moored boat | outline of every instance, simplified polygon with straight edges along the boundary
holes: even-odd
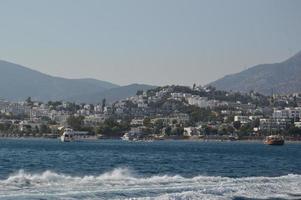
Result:
[[[74,132],[72,129],[66,128],[64,132],[61,136],[60,138],[62,142],[71,142],[73,140]]]
[[[121,138],[122,140],[129,141],[130,139],[129,133],[125,133]]]
[[[74,131],[74,130],[69,128],[65,128],[64,133],[61,135],[60,140],[63,142],[79,141],[96,140],[99,138],[95,135],[88,133],[90,132],[84,131]]]
[[[283,145],[284,143],[284,138],[282,136],[278,135],[269,135],[271,136],[267,136],[264,142],[265,144],[272,145]]]
[[[237,135],[231,135],[227,137],[229,138],[228,139],[231,141],[237,141],[239,139]]]
[[[131,130],[123,135],[121,138],[122,140],[129,141],[137,141],[143,139],[144,133],[141,127],[137,127],[139,128],[131,128]]]

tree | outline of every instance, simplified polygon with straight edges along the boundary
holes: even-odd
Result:
[[[143,124],[144,126],[149,128],[150,126],[151,128],[151,119],[148,117],[147,117],[143,120]]]
[[[94,105],[93,104],[89,104],[90,106],[90,111],[94,111]]]
[[[204,130],[205,135],[210,135],[211,134],[215,135],[219,132],[218,131],[217,129],[207,125]]]
[[[227,126],[226,132],[228,133],[232,133],[231,134],[235,131],[234,130],[233,126]]]
[[[102,101],[102,110],[103,112],[106,105],[106,100],[105,97]]]
[[[241,122],[239,121],[234,121],[233,123],[233,127],[238,130],[241,126]]]
[[[61,101],[48,101],[47,105],[48,103],[48,106],[54,107],[52,108],[55,109],[59,106],[63,104],[62,103]]]
[[[32,101],[31,97],[29,97],[25,100],[28,106],[32,106],[33,105],[33,101]]]
[[[137,96],[143,95],[143,90],[138,90],[136,93]]]
[[[288,134],[290,135],[297,136],[301,136],[301,128],[295,127],[291,127],[290,129],[289,127]]]
[[[178,123],[177,119],[173,119],[172,122],[173,126],[174,125]]]
[[[246,123],[248,124],[243,124],[245,125],[241,126],[240,131],[244,134],[246,135],[247,134],[252,132],[252,128],[250,123]]]
[[[253,127],[259,127],[260,125],[260,119],[258,118],[254,120],[253,123]]]
[[[184,131],[184,128],[182,127],[174,127],[173,129],[172,127],[171,134],[172,135],[180,136],[183,135]]]
[[[50,122],[52,120],[50,118],[46,116],[42,116],[41,119],[43,121]]]
[[[47,125],[43,124],[40,126],[40,133],[42,134],[50,132],[49,127]]]
[[[163,120],[159,119],[160,120],[156,120],[154,124],[154,133],[158,133],[163,129],[164,125]]]
[[[169,126],[165,127],[165,134],[168,136],[172,135],[171,134],[171,128],[172,127]]]
[[[104,123],[100,124],[99,127],[96,128],[96,134],[107,135],[105,136],[114,137],[119,137],[123,135],[125,130],[126,131],[129,130],[130,127],[128,122],[126,121],[119,123],[115,120],[113,118],[109,118],[104,121]]]
[[[37,126],[35,126],[34,131],[33,129],[34,133],[39,133],[39,127]]]
[[[156,119],[154,126],[160,129],[162,129],[164,126],[163,120],[161,119],[157,120]]]
[[[69,125],[72,129],[77,130],[81,130],[83,124],[84,116],[77,116],[79,117],[73,116],[69,116],[71,117],[68,117],[67,121],[68,127]]]

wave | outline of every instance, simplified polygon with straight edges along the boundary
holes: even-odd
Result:
[[[41,173],[28,173],[23,170],[21,170],[4,180],[0,180],[0,199],[140,199],[222,199],[269,199],[273,198],[284,199],[301,199],[301,175],[290,174],[285,176],[273,177],[251,177],[235,178],[212,176],[198,176],[191,178],[186,178],[178,175],[174,176],[162,175],[164,176],[139,177],[132,171],[126,168],[117,168],[112,171],[104,173],[98,176],[85,176],[79,177],[66,175],[48,171]]]

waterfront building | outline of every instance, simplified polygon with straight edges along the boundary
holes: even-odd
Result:
[[[273,131],[282,130],[286,130],[291,123],[291,121],[290,119],[280,118],[264,118],[260,119],[260,124],[259,128],[260,130],[269,131],[269,130]]]

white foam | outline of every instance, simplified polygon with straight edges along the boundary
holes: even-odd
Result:
[[[231,199],[235,197],[258,198],[262,199],[271,198],[301,199],[301,175],[296,175],[290,174],[285,176],[275,177],[257,177],[237,178],[202,176],[198,176],[191,178],[185,178],[181,176],[161,176],[143,177],[135,176],[133,172],[125,168],[117,168],[110,172],[104,173],[98,176],[89,176],[77,177],[46,171],[42,173],[32,174],[21,170],[15,174],[13,174],[4,180],[0,180],[0,198],[12,199],[33,198],[39,198],[80,199],[86,198],[91,199],[173,199]]]

